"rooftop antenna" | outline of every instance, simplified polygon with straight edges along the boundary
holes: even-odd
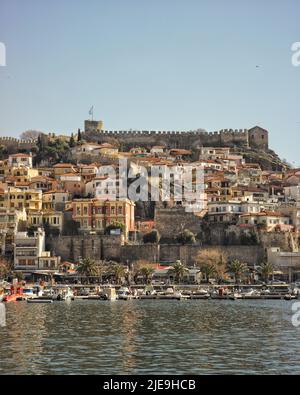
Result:
[[[93,121],[93,114],[94,106],[92,106],[89,111],[89,115],[91,116],[91,119],[89,120]]]

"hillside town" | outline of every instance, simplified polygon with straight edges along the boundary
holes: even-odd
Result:
[[[237,279],[246,284],[272,281],[293,283],[300,280],[299,232],[300,228],[300,169],[293,168],[269,149],[269,132],[257,126],[248,130],[238,131],[228,130],[212,133],[201,131],[185,132],[105,132],[102,121],[85,121],[85,129],[69,135],[43,134],[24,140],[0,137],[0,246],[1,252],[0,279],[17,278],[30,281],[80,282],[84,276],[128,284],[149,281],[169,284],[176,282],[199,284],[203,282],[228,283]],[[132,188],[144,169],[149,172],[153,166],[164,167],[168,169],[181,168],[187,165],[202,170],[201,207],[190,210],[191,202],[187,194],[178,199],[172,187],[177,183],[171,180],[171,193],[164,199],[162,182],[156,181],[158,201],[151,199],[149,192],[156,178],[150,175],[146,182],[146,199],[141,199],[140,190],[136,199],[120,193],[120,185],[126,175],[126,188]],[[115,170],[116,179],[109,175],[107,168]],[[120,163],[126,164],[121,175]],[[190,181],[195,188],[197,182],[194,178]]]

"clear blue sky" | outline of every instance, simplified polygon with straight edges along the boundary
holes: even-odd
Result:
[[[104,120],[106,129],[129,129],[186,130],[202,128],[212,131],[224,128],[249,128],[257,124],[270,130],[270,145],[283,157],[300,166],[300,68],[291,65],[291,44],[300,40],[300,0],[247,0],[86,0],[0,0],[0,41],[5,43],[7,50],[7,67],[0,67],[0,135],[17,135],[28,129],[66,133],[82,128],[90,107],[94,105],[94,118]]]

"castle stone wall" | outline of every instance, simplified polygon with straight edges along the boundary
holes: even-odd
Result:
[[[36,146],[36,140],[25,140],[12,137],[0,137],[0,145],[4,146],[9,149],[13,148],[18,149],[31,149]]]
[[[78,262],[80,257],[85,258],[89,257],[98,260],[106,259],[107,260],[119,260],[120,256],[121,240],[120,236],[90,235],[88,237],[80,236],[70,236],[48,237],[46,245],[47,249],[62,257],[62,260],[66,260]]]
[[[174,148],[195,149],[201,146],[229,146],[242,145],[248,147],[252,144],[256,147],[260,147],[264,149],[268,149],[268,132],[260,127],[255,127],[251,129],[251,141],[250,143],[248,129],[225,129],[213,132],[200,131],[147,131],[143,130],[137,131],[113,131],[97,129],[93,123],[85,123],[85,129],[84,136],[86,140],[101,143],[109,141],[112,138],[116,139],[126,148],[130,148],[137,145],[147,147],[154,145],[163,145],[169,148]],[[262,134],[265,137],[262,139]]]
[[[121,261],[130,263],[139,260],[145,260],[151,262],[170,263],[180,259],[183,264],[188,265],[194,265],[196,262],[197,255],[201,253],[204,249],[212,250],[216,249],[226,255],[229,261],[236,259],[251,265],[262,263],[264,260],[264,249],[260,246],[211,246],[190,245],[168,244],[161,244],[159,245],[153,244],[147,245],[125,245],[121,247],[121,253],[122,257]]]
[[[155,219],[156,228],[159,232],[161,236],[167,238],[174,237],[184,229],[188,229],[197,235],[201,229],[201,219],[192,213],[186,212],[184,208],[155,208]]]

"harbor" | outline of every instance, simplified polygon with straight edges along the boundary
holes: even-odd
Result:
[[[134,300],[205,300],[209,299],[216,300],[293,300],[300,299],[300,290],[296,284],[286,284],[265,286],[245,285],[216,285],[212,286],[204,285],[200,286],[188,285],[162,285],[126,286],[105,284],[103,285],[74,285],[59,284],[55,285],[43,284],[31,284],[23,285],[19,283],[12,284],[8,284],[0,289],[0,297],[3,302],[15,302],[26,301],[29,303],[49,303],[56,301],[89,300],[110,301],[121,300],[123,301]]]
[[[224,300],[220,302],[211,299],[180,302],[173,300],[134,300],[113,302],[81,299],[76,299],[71,302],[55,302],[48,304],[29,304],[25,302],[14,302],[2,304],[6,307],[6,326],[0,329],[0,374],[33,374],[37,375],[52,374],[120,374],[280,374],[299,374],[300,331],[291,324],[293,302],[282,300]]]

